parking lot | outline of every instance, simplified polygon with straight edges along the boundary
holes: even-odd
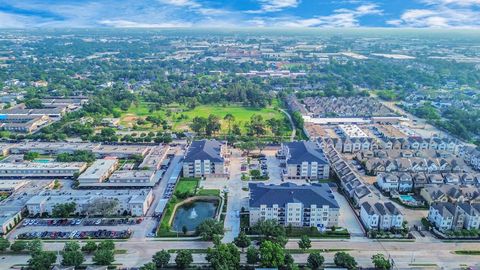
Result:
[[[128,225],[133,225],[142,223],[143,219],[141,218],[90,218],[72,219],[68,219],[26,219],[22,222],[21,226],[105,226]]]
[[[72,231],[45,231],[27,232],[21,233],[16,236],[16,239],[78,239],[128,239],[131,235],[131,230],[123,230],[119,231],[111,230],[106,230],[84,231],[74,230]]]

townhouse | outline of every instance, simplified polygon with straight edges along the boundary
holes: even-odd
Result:
[[[459,203],[444,202],[440,203],[435,203],[431,205],[429,211],[427,219],[439,230],[443,232],[450,230],[454,230],[452,231],[463,229],[471,230],[480,228],[480,204],[478,203],[473,204],[467,203]]]
[[[393,203],[389,202],[374,202],[366,201],[361,204],[360,213],[360,218],[363,224],[367,230],[383,230],[398,229],[402,228],[403,223],[404,219],[403,214],[397,209]]]

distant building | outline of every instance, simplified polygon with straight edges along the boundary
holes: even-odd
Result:
[[[186,177],[196,177],[219,176],[223,176],[227,175],[227,170],[225,166],[225,152],[226,150],[224,145],[218,141],[214,140],[202,140],[198,141],[193,141],[187,151],[185,157],[183,167],[183,175]]]
[[[315,227],[321,229],[338,225],[339,210],[339,206],[332,193],[331,189],[327,184],[299,185],[291,183],[284,183],[280,185],[266,185],[262,183],[249,183],[250,193],[249,207],[250,211],[250,226],[261,220],[274,219],[281,225],[286,226],[291,225],[297,227]]]
[[[282,143],[281,154],[285,159],[285,164],[286,168],[283,175],[284,179],[325,179],[329,178],[329,163],[322,150],[315,142],[307,141],[300,141],[296,142]]]
[[[398,229],[402,227],[404,218],[402,213],[397,209],[393,203],[389,202],[372,202],[366,201],[361,204],[360,215],[361,220],[365,227],[369,230],[388,230],[393,228]]]
[[[80,173],[86,168],[87,164],[83,162],[73,162],[69,163],[51,162],[47,163],[33,162],[25,162],[21,163],[0,163],[0,178],[17,179],[27,178],[34,179],[42,179],[65,178],[72,178],[75,174]]]

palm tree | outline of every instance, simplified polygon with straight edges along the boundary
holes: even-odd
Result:
[[[228,123],[228,133],[230,136],[231,130],[231,124],[234,120],[235,122],[235,117],[230,113],[229,113],[225,115],[224,120],[226,120]]]

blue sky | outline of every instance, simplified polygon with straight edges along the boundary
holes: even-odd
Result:
[[[66,27],[329,27],[362,27],[459,28],[480,28],[480,0],[347,0],[179,0],[29,0],[0,0],[0,28],[29,28],[36,27],[43,28]]]

